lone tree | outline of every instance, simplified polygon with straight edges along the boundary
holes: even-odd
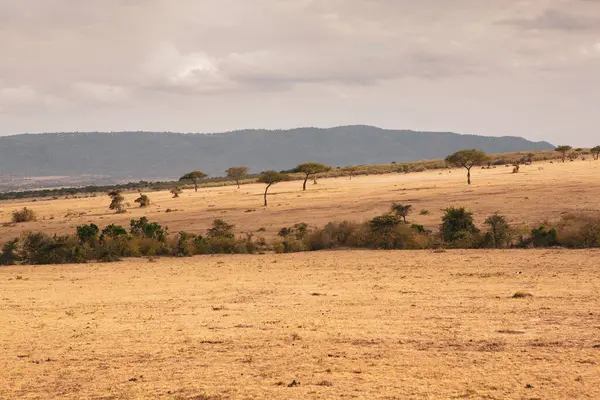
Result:
[[[600,146],[594,146],[590,151],[593,156],[594,156],[594,160],[598,160],[600,157]]]
[[[561,153],[561,158],[563,163],[567,161],[566,160],[568,153],[572,150],[572,146],[564,145],[560,145],[554,150],[560,153]]]
[[[271,171],[266,171],[261,174],[257,182],[265,183],[267,185],[265,189],[264,196],[264,206],[267,206],[267,192],[271,186],[280,182],[290,180],[290,177],[288,175],[275,171],[269,170]]]
[[[236,167],[232,167],[226,170],[227,177],[228,177],[232,179],[236,182],[238,189],[240,188],[240,180],[247,176],[248,174],[248,167],[242,166],[238,166]]]
[[[457,167],[462,167],[467,169],[467,181],[470,186],[471,182],[471,168],[476,165],[479,165],[487,160],[487,156],[484,152],[474,149],[470,150],[461,150],[453,154],[448,156],[445,161],[449,164],[453,165]]]
[[[412,205],[393,204],[392,206],[392,210],[397,216],[402,218],[404,223],[406,223],[406,218],[412,208]]]
[[[319,173],[321,173],[329,171],[332,168],[321,163],[311,162],[301,164],[296,167],[296,171],[304,174],[305,178],[303,182],[303,191],[306,191],[306,185],[308,180],[311,176],[314,177]]]
[[[179,196],[183,191],[180,187],[175,187],[171,189],[170,192],[173,196],[173,198],[178,198]]]
[[[194,185],[195,190],[197,193],[198,187],[198,182],[207,177],[207,176],[209,176],[201,171],[192,171],[182,176],[179,180],[180,181],[192,181]]]
[[[355,176],[355,175],[358,170],[358,166],[347,166],[349,167],[344,167],[343,170],[344,171],[348,173],[350,177],[349,179],[352,180],[353,176]]]
[[[140,197],[133,201],[136,203],[139,203],[139,206],[143,208],[149,206],[151,202],[150,201],[149,197],[147,195],[140,193]]]
[[[121,193],[121,191],[117,190],[113,190],[109,192],[108,191],[108,195],[111,199],[111,202],[109,206],[109,209],[114,210],[118,213],[124,213],[125,211],[125,200]]]

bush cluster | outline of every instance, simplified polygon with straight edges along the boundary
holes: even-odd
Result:
[[[347,221],[331,222],[321,228],[310,228],[305,222],[282,228],[279,232],[279,239],[269,245],[264,238],[254,239],[252,233],[242,237],[235,237],[234,226],[221,219],[216,219],[204,235],[186,232],[169,235],[168,229],[146,218],[132,219],[128,230],[119,225],[108,225],[102,230],[95,224],[78,226],[74,235],[53,235],[37,232],[27,233],[20,238],[5,242],[0,253],[0,265],[83,263],[91,261],[111,262],[119,260],[123,257],[166,256],[180,257],[201,254],[252,254],[273,251],[277,253],[287,253],[345,248],[383,249],[388,250],[450,248],[543,248],[560,246],[570,248],[600,248],[600,215],[569,214],[554,223],[546,222],[531,229],[512,229],[505,217],[496,213],[485,219],[483,229],[476,226],[471,212],[464,208],[452,207],[445,209],[438,232],[428,231],[421,225],[404,221],[411,207],[394,205],[389,212],[361,223]]]
[[[117,225],[108,225],[102,230],[95,224],[77,226],[75,234],[69,235],[50,235],[39,232],[30,232],[17,239],[5,243],[0,254],[0,265],[29,264],[33,265],[75,263],[84,263],[92,261],[109,262],[117,261],[124,257],[161,256],[191,256],[197,254],[232,254],[236,253],[247,254],[265,250],[264,241],[255,242],[251,235],[244,238],[236,238],[233,232],[234,226],[226,223],[222,220],[216,220],[204,236],[184,232],[180,232],[174,236],[169,236],[168,229],[155,222],[149,222],[145,216],[137,220],[131,219],[129,230]]]

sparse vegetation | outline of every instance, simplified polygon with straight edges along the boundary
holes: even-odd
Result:
[[[594,146],[590,151],[594,158],[594,160],[598,160],[600,157],[600,146]]]
[[[398,216],[402,218],[404,223],[407,223],[406,219],[412,208],[412,205],[393,204],[392,207],[392,212],[393,212]]]
[[[171,193],[173,198],[179,198],[180,194],[184,191],[179,187],[175,187],[171,189],[170,192]]]
[[[12,222],[15,223],[21,223],[25,222],[36,221],[37,219],[36,214],[33,210],[29,209],[26,207],[22,208],[24,209],[19,210],[15,210],[12,215]]]
[[[140,194],[140,195],[136,200],[135,198],[134,202],[139,204],[139,207],[143,208],[149,206],[151,202],[149,197],[148,196],[144,194]]]

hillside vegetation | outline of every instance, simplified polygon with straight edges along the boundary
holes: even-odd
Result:
[[[90,175],[87,179],[80,179],[80,183],[115,183],[125,180],[164,180],[177,178],[190,168],[199,169],[211,176],[221,176],[227,168],[236,165],[248,166],[251,173],[258,173],[267,169],[284,170],[306,161],[322,162],[335,167],[365,164],[397,163],[428,159],[440,159],[455,151],[466,148],[475,148],[491,154],[518,151],[551,150],[554,146],[545,142],[533,142],[517,137],[489,137],[448,133],[420,132],[401,130],[386,130],[368,126],[348,126],[328,129],[306,128],[279,131],[247,130],[214,134],[151,133],[141,132],[101,133],[56,133],[17,135],[0,138],[0,175],[21,177],[66,177]],[[54,179],[55,185],[61,180]]]

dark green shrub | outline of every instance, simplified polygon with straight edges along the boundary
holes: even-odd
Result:
[[[23,261],[27,264],[35,265],[50,264],[77,263],[83,263],[91,258],[90,250],[88,246],[80,244],[77,237],[68,235],[62,236],[50,236],[43,233],[30,233],[24,236],[22,248],[23,250]]]
[[[138,220],[131,219],[130,224],[130,233],[135,236],[143,238],[148,238],[163,242],[166,240],[168,233],[168,228],[163,229],[161,225],[156,222],[150,223],[146,217],[142,217]]]
[[[179,232],[176,245],[174,248],[175,249],[174,254],[177,256],[190,256],[194,255],[196,250],[194,242],[197,236],[194,234],[186,232]]]
[[[528,238],[522,239],[520,243],[521,247],[551,247],[560,245],[559,244],[557,239],[558,235],[557,229],[541,225],[539,227],[532,229]]]
[[[128,234],[126,230],[121,226],[110,224],[103,229],[101,233],[100,238],[101,241],[105,240],[105,238],[114,238],[112,239],[122,236],[127,236]]]
[[[97,243],[99,230],[98,226],[94,224],[89,225],[81,225],[76,228],[76,234],[79,239],[81,244],[87,243],[91,245]]]
[[[511,230],[504,216],[497,213],[488,217],[485,221],[485,225],[488,225],[489,231],[485,235],[483,241],[483,247],[494,248],[502,248],[507,246],[510,244],[511,236]]]
[[[474,225],[472,213],[461,207],[461,208],[450,207],[445,210],[445,214],[442,218],[442,223],[440,228],[440,232],[444,241],[449,242],[460,242],[465,243],[466,240],[473,240],[480,230]]]
[[[0,253],[0,265],[14,265],[21,261],[22,259],[18,252],[19,248],[18,249],[19,239],[17,238],[7,242],[3,245],[2,250]]]

